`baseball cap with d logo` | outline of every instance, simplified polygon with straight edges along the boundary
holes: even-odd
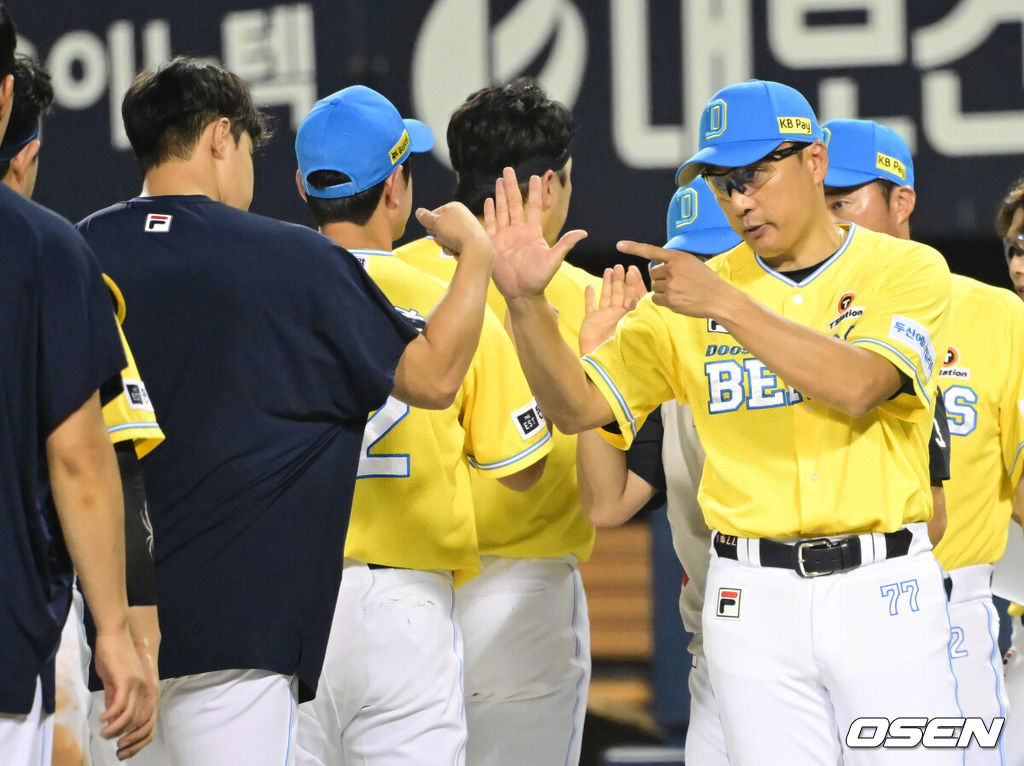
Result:
[[[684,186],[698,176],[706,165],[726,167],[741,167],[760,160],[786,141],[805,143],[822,140],[823,134],[813,111],[804,96],[794,89],[781,83],[758,80],[751,80],[721,89],[704,108],[699,129],[699,151],[679,168],[676,179],[679,186]]]
[[[343,89],[317,102],[298,128],[295,147],[301,177],[306,193],[311,197],[329,199],[351,196],[374,186],[384,180],[413,152],[427,152],[433,147],[434,137],[426,124],[414,119],[403,119],[396,108],[384,96],[369,88],[358,85]],[[351,181],[320,189],[312,186],[307,179],[315,171],[334,171],[346,174]]]
[[[872,120],[837,119],[829,121],[822,126],[826,136],[829,164],[825,182],[825,187],[840,188],[854,187],[878,179],[888,180],[899,186],[914,186],[914,172],[912,159],[908,145],[895,131]]]
[[[681,250],[701,255],[716,255],[737,246],[742,240],[731,227],[709,186],[699,178],[689,184],[677,190],[670,201],[667,217],[667,249]]]

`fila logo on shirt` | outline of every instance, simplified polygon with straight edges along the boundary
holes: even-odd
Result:
[[[716,612],[716,616],[726,618],[731,618],[738,619],[740,615],[740,611],[741,589],[735,588],[720,588],[718,592],[718,600]]]
[[[165,233],[170,231],[173,216],[164,214],[157,214],[151,213],[147,215],[144,227],[144,231],[148,233]]]
[[[961,356],[957,347],[950,345],[947,350],[942,367],[939,372],[939,377],[967,379],[970,378],[970,368],[958,366],[961,360]]]

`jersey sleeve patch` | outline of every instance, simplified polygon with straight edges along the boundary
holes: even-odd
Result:
[[[926,380],[931,378],[935,363],[935,352],[929,330],[917,321],[901,315],[894,315],[890,326],[889,337],[916,352],[922,364]]]
[[[141,410],[149,412],[155,412],[144,383],[140,380],[135,379],[123,378],[122,381],[126,400],[129,407],[134,410]]]
[[[525,441],[530,440],[539,430],[547,426],[546,420],[540,408],[535,399],[532,399],[530,403],[524,407],[511,413],[511,417],[520,436]]]

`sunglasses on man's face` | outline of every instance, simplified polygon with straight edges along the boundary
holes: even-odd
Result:
[[[803,143],[797,143],[775,150],[756,162],[743,167],[726,169],[720,172],[703,171],[702,176],[715,195],[723,200],[729,200],[734,189],[742,195],[750,194],[765,184],[775,172],[774,164],[799,152],[809,144]]]
[[[1020,257],[1024,256],[1024,231],[1015,235],[1009,235],[1003,238],[1004,255],[1007,261],[1009,261],[1016,257]]]

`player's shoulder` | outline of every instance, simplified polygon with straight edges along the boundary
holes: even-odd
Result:
[[[1024,315],[1024,303],[1013,291],[985,283],[973,278],[958,274],[954,274],[952,278],[954,302],[954,311],[957,306],[974,306],[980,309],[997,310],[1016,319]]]
[[[433,238],[434,237],[425,236],[412,241],[399,247],[394,250],[394,254],[403,260],[416,259],[422,259],[427,260],[440,259],[443,255],[441,248]]]
[[[868,258],[878,271],[893,269],[912,271],[919,269],[931,270],[948,275],[949,271],[945,258],[938,250],[931,246],[915,240],[899,238],[851,224],[849,228],[851,251]]]
[[[4,231],[5,249],[12,250],[21,247],[40,247],[45,251],[47,245],[66,245],[78,250],[83,248],[82,239],[71,223],[58,214],[0,184],[0,229]]]
[[[369,275],[395,304],[399,303],[393,295],[404,295],[402,302],[430,309],[442,298],[447,287],[440,280],[388,253],[370,251],[354,250],[352,252],[356,259],[364,264]]]

